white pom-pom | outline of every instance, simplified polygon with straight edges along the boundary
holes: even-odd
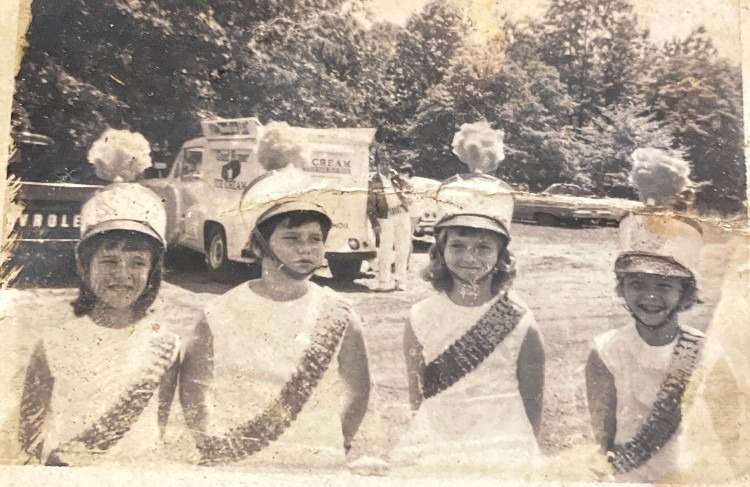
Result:
[[[114,182],[133,182],[146,169],[152,165],[150,154],[150,145],[143,135],[125,130],[107,129],[91,147],[88,154],[88,161],[95,166],[97,176],[102,179]]]
[[[505,158],[503,141],[504,131],[493,129],[488,122],[477,122],[469,124],[463,124],[458,132],[454,136],[452,144],[453,151],[463,163],[467,165],[472,173],[491,173],[496,170],[500,162]]]
[[[690,166],[685,160],[672,156],[664,150],[652,148],[639,148],[632,153],[633,163],[633,168],[630,176],[630,180],[634,187],[638,190],[641,202],[663,206],[690,186]]]
[[[289,166],[303,168],[308,156],[307,152],[304,146],[297,141],[299,135],[294,133],[293,129],[285,122],[271,122],[263,128],[263,133],[259,143],[258,152],[258,162],[268,171],[279,169]]]

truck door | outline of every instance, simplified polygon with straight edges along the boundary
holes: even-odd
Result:
[[[179,165],[176,169],[175,175],[179,182],[179,191],[177,197],[178,210],[175,214],[179,216],[181,227],[181,244],[199,250],[203,249],[203,219],[200,213],[200,202],[206,199],[213,191],[210,185],[206,183],[204,176],[204,148],[200,147],[185,147],[182,152],[182,157]]]

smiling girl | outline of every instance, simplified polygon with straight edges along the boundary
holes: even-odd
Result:
[[[518,480],[531,470],[538,449],[536,436],[541,423],[545,356],[539,331],[531,312],[509,288],[515,273],[508,249],[513,202],[511,189],[497,178],[476,174],[451,178],[442,184],[436,194],[442,215],[436,225],[436,242],[430,250],[430,263],[423,275],[434,287],[435,294],[413,306],[404,333],[404,346],[411,404],[415,414],[408,432],[400,440],[391,457],[396,464],[447,467],[454,472],[486,472]]]
[[[210,353],[210,338],[205,329],[202,340],[198,339],[201,314],[186,308],[169,308],[167,301],[157,299],[161,282],[166,217],[160,199],[151,191],[137,184],[120,183],[112,185],[100,191],[84,204],[81,213],[81,239],[75,250],[81,282],[79,295],[73,304],[76,320],[48,327],[33,353],[27,372],[22,400],[19,436],[21,446],[30,461],[35,457],[45,465],[81,465],[97,462],[147,462],[160,460],[160,446],[178,381],[180,385],[180,397],[189,427],[194,430],[202,429],[202,381],[207,370],[197,364]],[[190,330],[184,341],[177,330]]]
[[[586,367],[586,386],[592,426],[596,440],[611,463],[617,480],[632,482],[662,482],[677,481],[680,470],[688,470],[691,459],[681,453],[682,416],[690,405],[683,403],[683,396],[701,356],[704,334],[679,322],[679,315],[698,302],[696,272],[702,240],[702,229],[696,221],[668,211],[666,202],[682,188],[688,173],[685,162],[654,149],[634,153],[634,174],[641,195],[648,201],[648,213],[628,216],[620,224],[621,252],[615,263],[617,290],[633,320],[632,326],[620,327],[596,337]],[[703,357],[702,361],[717,364],[724,360],[719,353],[716,357]],[[707,447],[717,463],[720,457]]]
[[[679,324],[678,315],[696,303],[696,282],[693,270],[701,237],[700,227],[690,221],[655,215],[634,215],[621,222],[625,250],[616,260],[617,291],[634,320],[633,325],[619,328],[596,337],[586,368],[587,393],[595,436],[614,466],[616,477],[621,480],[654,482],[668,477],[677,466],[680,406],[680,400],[698,358],[703,334],[695,329]]]

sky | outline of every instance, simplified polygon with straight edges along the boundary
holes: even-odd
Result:
[[[638,16],[642,26],[649,29],[652,40],[659,43],[676,38],[684,38],[695,28],[702,24],[706,27],[721,55],[728,58],[739,66],[741,57],[739,16],[739,0],[632,0],[634,10]],[[430,0],[371,0],[372,9],[380,19],[403,25],[410,14],[425,4]],[[507,14],[510,19],[518,20],[528,17],[542,17],[550,0],[498,0],[497,5],[498,12]],[[484,0],[472,0],[481,3],[494,3]],[[465,3],[471,0],[457,0]]]

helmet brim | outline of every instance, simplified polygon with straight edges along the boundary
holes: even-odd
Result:
[[[510,234],[504,225],[500,222],[492,218],[481,215],[462,214],[460,215],[448,215],[436,223],[435,230],[443,228],[458,227],[466,227],[490,231],[501,235],[510,241]]]
[[[624,273],[630,273],[653,274],[669,277],[694,278],[693,272],[672,258],[667,256],[637,252],[628,252],[620,255],[615,264],[615,272],[619,274]]]
[[[122,219],[124,220],[108,220],[89,227],[81,238],[79,245],[93,236],[112,231],[129,231],[143,234],[153,239],[164,249],[165,243],[163,239],[148,223],[140,221]]]
[[[285,201],[274,205],[259,216],[255,225],[256,227],[269,219],[282,214],[300,211],[313,212],[321,215],[328,223],[329,227],[332,226],[332,221],[322,206],[311,202],[299,201]]]

